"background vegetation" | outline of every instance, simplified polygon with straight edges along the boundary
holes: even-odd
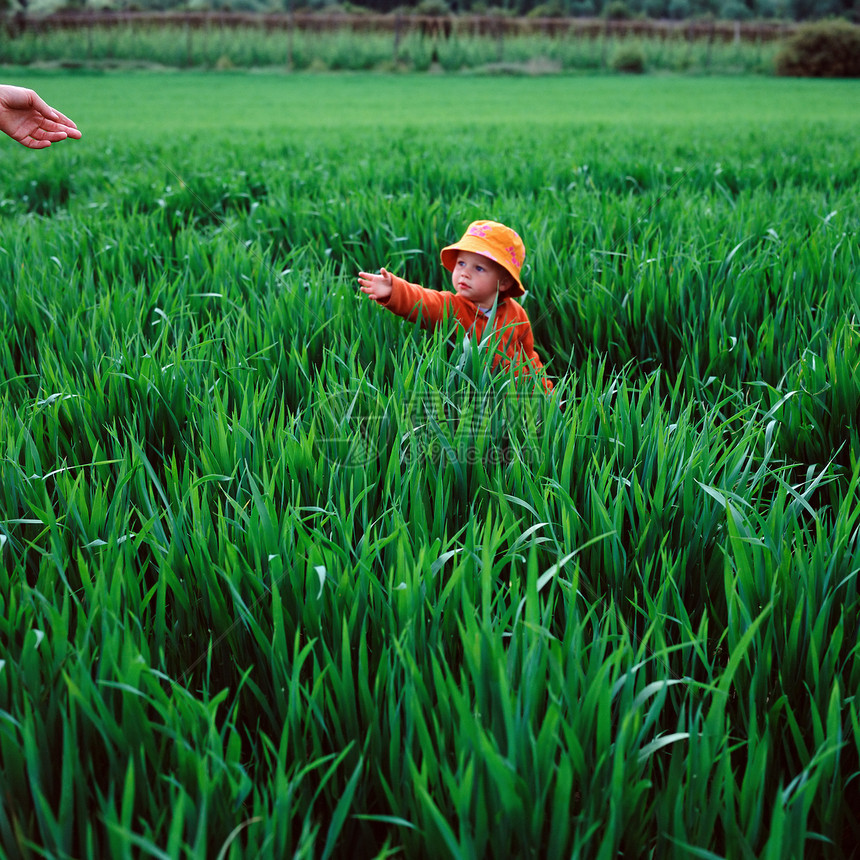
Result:
[[[679,21],[630,18],[629,10],[619,4],[608,10],[604,18],[518,17],[489,14],[452,16],[427,8],[420,14],[379,15],[329,10],[265,15],[239,12],[159,12],[67,11],[49,15],[8,14],[0,34],[0,64],[98,69],[171,67],[228,70],[236,68],[328,71],[473,71],[514,74],[610,71],[625,73],[665,72],[703,74],[772,74],[824,77],[857,77],[860,73],[860,27],[838,17],[810,23],[718,21],[710,17]]]
[[[0,848],[7,857],[480,857],[485,856],[846,857],[859,841],[860,413],[856,88],[851,83],[776,79],[468,78],[480,122],[462,121],[463,78],[413,76],[208,76],[186,74],[37,77],[38,91],[78,121],[86,136],[39,153],[3,145],[0,259]],[[557,387],[552,399],[487,372],[485,347],[429,337],[356,295],[355,271],[383,264],[431,286],[443,286],[437,249],[481,215],[513,223],[529,247],[525,306]]]
[[[295,71],[476,71],[491,74],[544,75],[562,72],[665,72],[691,74],[772,74],[779,45],[774,42],[745,42],[617,37],[610,34],[589,38],[556,38],[534,33],[504,37],[466,33],[447,39],[426,36],[417,30],[403,34],[355,32],[345,29],[322,31],[264,32],[257,28],[223,29],[215,27],[192,31],[180,26],[129,26],[123,27],[51,31],[4,38],[0,33],[0,58],[6,65],[105,69],[135,67],[199,68],[226,71],[237,69],[289,69]]]

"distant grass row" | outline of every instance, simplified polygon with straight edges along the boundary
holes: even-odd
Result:
[[[179,68],[229,69],[234,68],[283,68],[322,71],[406,70],[423,71],[436,68],[451,72],[470,70],[535,72],[664,71],[709,74],[772,74],[776,43],[690,41],[678,39],[600,37],[595,39],[524,35],[503,38],[474,36],[426,39],[414,31],[396,40],[391,34],[355,33],[345,30],[320,33],[301,31],[268,33],[259,28],[186,30],[177,26],[152,27],[131,26],[25,34],[14,39],[0,34],[0,65],[28,65],[46,63],[80,66],[125,65],[160,65]]]
[[[11,149],[0,208],[0,752],[0,853],[10,857],[615,857],[846,858],[860,839],[860,402],[856,102],[844,84],[728,81],[470,80],[484,122],[469,125],[453,110],[450,80],[425,76],[254,76],[123,75],[40,80],[40,90],[84,125],[84,140],[35,154]],[[383,264],[429,286],[443,286],[437,249],[480,215],[516,225],[528,247],[525,306],[557,387],[551,399],[489,372],[486,351],[420,332],[356,294],[355,271]]]

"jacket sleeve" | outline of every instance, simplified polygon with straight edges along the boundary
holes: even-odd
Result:
[[[401,278],[392,275],[392,291],[387,300],[377,302],[382,306],[394,313],[413,322],[419,322],[423,328],[432,328],[441,324],[447,319],[452,321],[456,318],[453,306],[453,294],[449,292],[432,290],[408,282]]]

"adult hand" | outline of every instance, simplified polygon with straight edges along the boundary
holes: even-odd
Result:
[[[8,85],[0,85],[0,130],[26,147],[34,149],[42,149],[67,138],[80,139],[82,135],[72,120],[50,106],[34,91],[26,88]]]
[[[359,272],[358,279],[361,291],[368,295],[372,299],[378,301],[387,299],[391,295],[392,289],[392,276],[385,268],[381,268],[378,274]]]

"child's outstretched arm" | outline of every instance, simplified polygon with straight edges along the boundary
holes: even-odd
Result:
[[[363,272],[359,272],[358,279],[361,291],[375,301],[385,301],[390,297],[392,290],[392,276],[385,268],[381,268],[378,274]]]
[[[428,289],[391,274],[386,268],[381,268],[378,274],[360,272],[358,278],[361,291],[383,307],[399,316],[414,322],[419,322],[425,328],[431,328],[444,322],[451,312],[451,304],[455,297],[453,293]]]

